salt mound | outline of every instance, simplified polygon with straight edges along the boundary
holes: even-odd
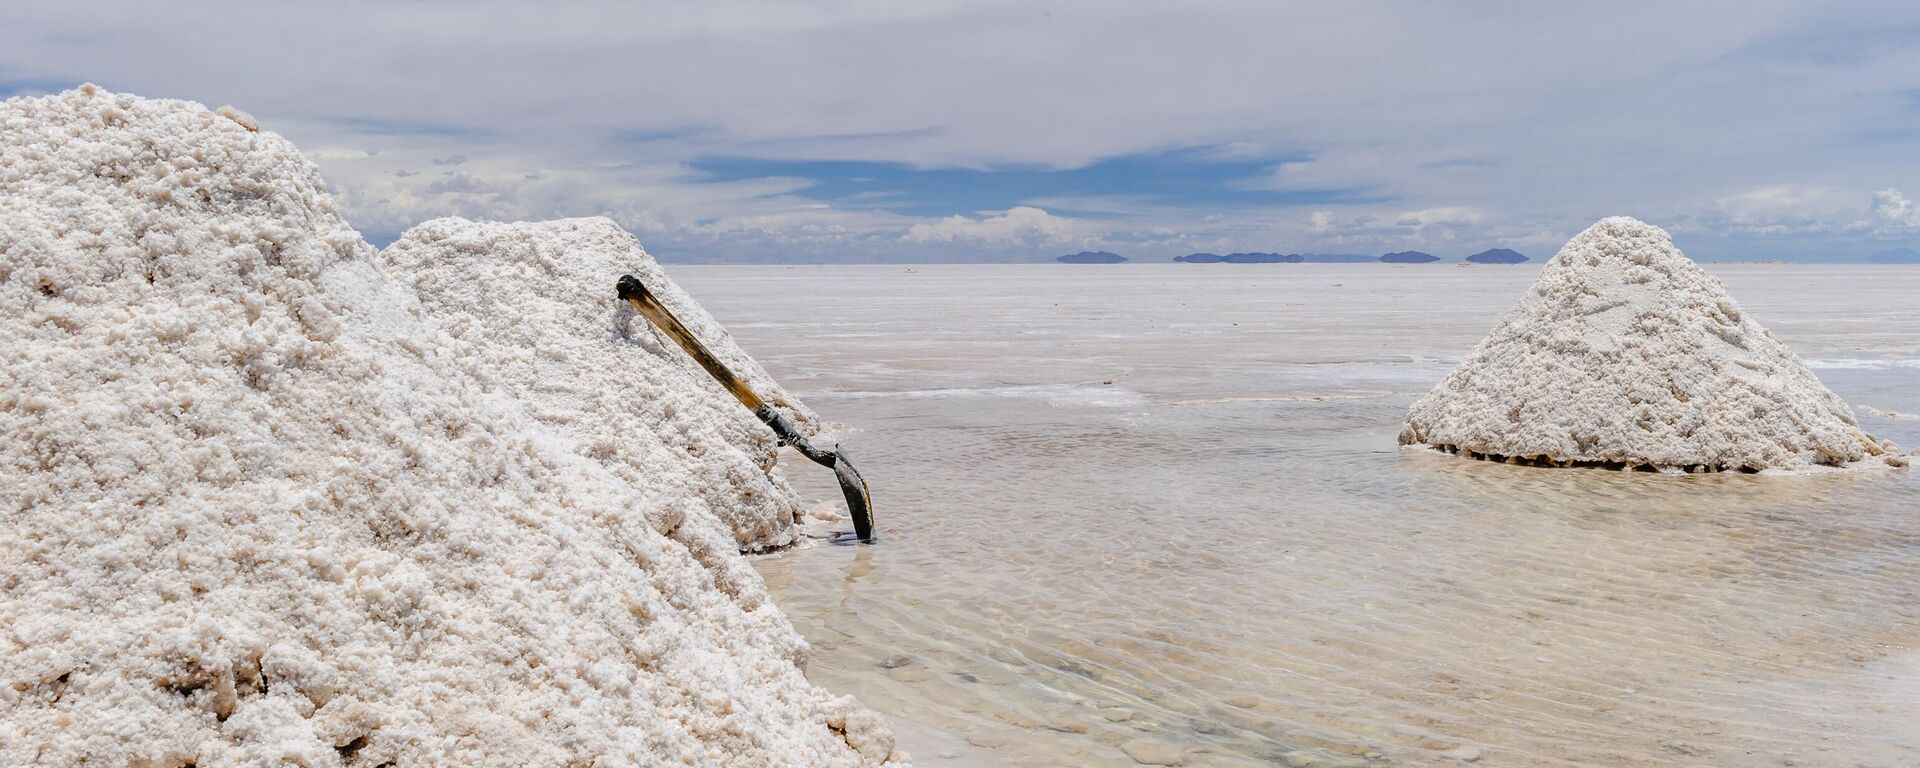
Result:
[[[634,274],[731,369],[805,431],[818,420],[783,391],[702,308],[673,283],[633,237],[605,218],[508,224],[446,218],[417,225],[381,253],[390,275],[410,284],[441,328],[468,343],[478,375],[521,401],[531,415],[635,486],[657,486],[675,496],[703,500],[700,515],[716,515],[743,550],[760,550],[793,543],[799,507],[787,485],[772,473],[778,446],[771,432],[702,368],[615,295],[614,282],[623,274]]]
[[[1786,347],[1737,306],[1720,283],[1675,249],[1667,232],[1629,217],[1605,218],[1574,238],[1548,263],[1527,296],[1448,378],[1412,406],[1399,442],[1430,445],[1470,455],[1521,462],[1701,470],[1748,470],[1846,464],[1890,451],[1860,430],[1850,410]]]
[[[0,683],[0,764],[185,766],[870,765],[889,759],[893,738],[875,716],[806,682],[797,662],[806,648],[748,569],[717,569],[685,541],[727,541],[717,526],[688,514],[671,539],[654,528],[662,505],[692,505],[665,476],[626,483],[468,374],[471,346],[436,328],[408,289],[380,272],[372,248],[341,221],[316,172],[286,140],[195,104],[112,95],[91,87],[0,105]],[[695,408],[655,427],[704,452],[730,455],[739,450]]]

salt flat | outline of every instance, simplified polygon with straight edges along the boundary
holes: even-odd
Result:
[[[1394,445],[1405,411],[1491,329],[1534,280],[1538,267],[1278,265],[675,267],[672,274],[781,381],[827,418],[862,427],[847,443],[873,484],[883,544],[872,548],[823,547],[756,561],[778,602],[816,647],[812,679],[949,735],[944,747],[913,749],[919,764],[1129,765],[1170,752],[1190,765],[1359,764],[1600,765],[1911,765],[1920,760],[1920,521],[1920,480],[1902,471],[1797,476],[1671,476],[1494,465]],[[1854,406],[1865,429],[1913,449],[1920,435],[1920,268],[1706,264],[1740,302]],[[823,478],[792,472],[805,497],[834,498]]]

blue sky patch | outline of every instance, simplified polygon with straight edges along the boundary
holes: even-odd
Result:
[[[812,185],[791,194],[844,207],[880,208],[913,215],[942,216],[1005,209],[1032,201],[1122,197],[1152,206],[1225,209],[1361,202],[1380,199],[1359,188],[1279,190],[1259,186],[1276,165],[1310,159],[1304,154],[1252,158],[1229,156],[1212,147],[1193,147],[1104,158],[1082,167],[1062,169],[1033,166],[974,168],[919,168],[903,163],[866,161],[782,160],[724,156],[699,159],[688,164],[706,181],[722,182],[769,178],[806,178]],[[1075,213],[1072,208],[1054,204],[1048,209]]]
[[[55,93],[80,85],[79,81],[38,78],[26,78],[20,79],[0,78],[0,98],[8,98],[24,95],[37,95]]]

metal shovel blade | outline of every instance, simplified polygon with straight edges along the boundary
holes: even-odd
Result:
[[[674,341],[725,389],[773,430],[783,445],[791,445],[811,460],[833,470],[845,496],[858,540],[870,544],[873,540],[870,494],[865,481],[837,446],[831,452],[814,448],[782,414],[758,396],[744,380],[735,375],[634,276],[626,274],[617,282],[617,295]]]

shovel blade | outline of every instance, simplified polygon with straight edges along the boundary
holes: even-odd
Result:
[[[855,535],[860,541],[869,543],[873,541],[871,502],[868,486],[841,448],[835,445],[833,469],[847,503],[855,530]]]

